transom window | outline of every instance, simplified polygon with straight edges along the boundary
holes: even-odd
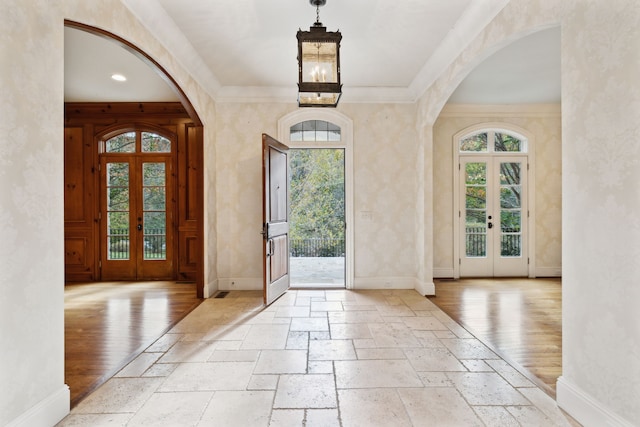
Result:
[[[478,132],[460,139],[458,148],[461,153],[527,153],[527,141],[520,136],[500,130],[490,130]]]
[[[337,142],[341,141],[341,131],[340,127],[329,122],[320,120],[308,120],[291,126],[290,131],[290,141],[294,142],[298,142],[302,141],[307,142]]]
[[[124,132],[105,141],[104,151],[107,153],[134,153],[138,152],[147,153],[171,153],[171,141],[167,138],[156,133],[140,131]]]

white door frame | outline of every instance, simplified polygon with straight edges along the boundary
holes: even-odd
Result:
[[[510,123],[500,122],[486,122],[476,124],[466,128],[455,134],[452,139],[453,159],[453,210],[452,214],[453,226],[453,274],[455,279],[460,278],[460,260],[462,248],[460,242],[461,234],[459,217],[460,213],[460,173],[459,169],[460,161],[459,141],[471,135],[485,131],[501,131],[516,136],[525,142],[525,150],[518,153],[513,152],[504,154],[505,156],[514,155],[526,155],[528,159],[527,178],[527,204],[528,208],[527,223],[527,255],[529,259],[528,266],[528,278],[535,278],[535,174],[535,147],[533,134],[526,130]],[[477,156],[484,156],[501,157],[497,154],[482,152]],[[468,153],[464,156],[474,156]]]
[[[354,275],[354,215],[353,192],[353,121],[346,116],[332,109],[320,108],[305,108],[289,113],[278,120],[278,140],[292,149],[309,148],[333,148],[345,150],[345,218],[346,225],[345,236],[345,289],[353,289]],[[333,142],[318,142],[290,141],[290,128],[294,125],[309,120],[321,120],[329,122],[340,127],[341,131],[341,141]]]

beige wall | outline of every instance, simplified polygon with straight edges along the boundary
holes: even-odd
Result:
[[[534,204],[529,206],[535,222],[531,237],[535,237],[535,253],[531,262],[535,261],[535,276],[560,276],[561,270],[561,129],[560,106],[541,105],[537,106],[463,106],[447,105],[434,125],[434,277],[452,277],[454,268],[454,244],[453,181],[454,135],[469,127],[485,123],[503,123],[507,126],[512,125],[524,130],[532,136],[530,152],[534,161],[533,175],[535,180],[529,188],[535,191]]]
[[[416,215],[414,166],[416,153],[415,106],[407,104],[342,104],[338,110],[353,121],[354,232],[354,283],[356,287],[413,288],[416,275],[415,234],[414,229]],[[260,233],[262,221],[261,142],[260,134],[264,132],[276,137],[278,120],[298,107],[292,104],[253,103],[218,103],[217,108],[217,163],[218,261],[219,283],[221,289],[260,289],[262,272],[262,238]]]

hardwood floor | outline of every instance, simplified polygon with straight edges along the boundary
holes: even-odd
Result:
[[[561,282],[560,278],[540,279],[521,279],[481,279],[435,280],[436,296],[430,300],[456,321],[533,381],[553,397],[555,397],[556,381],[562,372],[562,355]]]
[[[196,295],[195,284],[156,281],[154,282],[109,282],[70,284],[65,285],[65,382],[70,387],[72,407],[112,376],[202,302]]]

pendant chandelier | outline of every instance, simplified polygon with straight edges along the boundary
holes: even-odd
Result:
[[[309,0],[311,5],[316,7],[316,21],[309,31],[298,30],[297,34],[298,46],[298,72],[299,76],[298,87],[298,107],[336,107],[341,96],[342,87],[340,77],[340,59],[339,50],[342,37],[340,31],[328,32],[319,19],[319,8],[326,4],[326,0]]]

